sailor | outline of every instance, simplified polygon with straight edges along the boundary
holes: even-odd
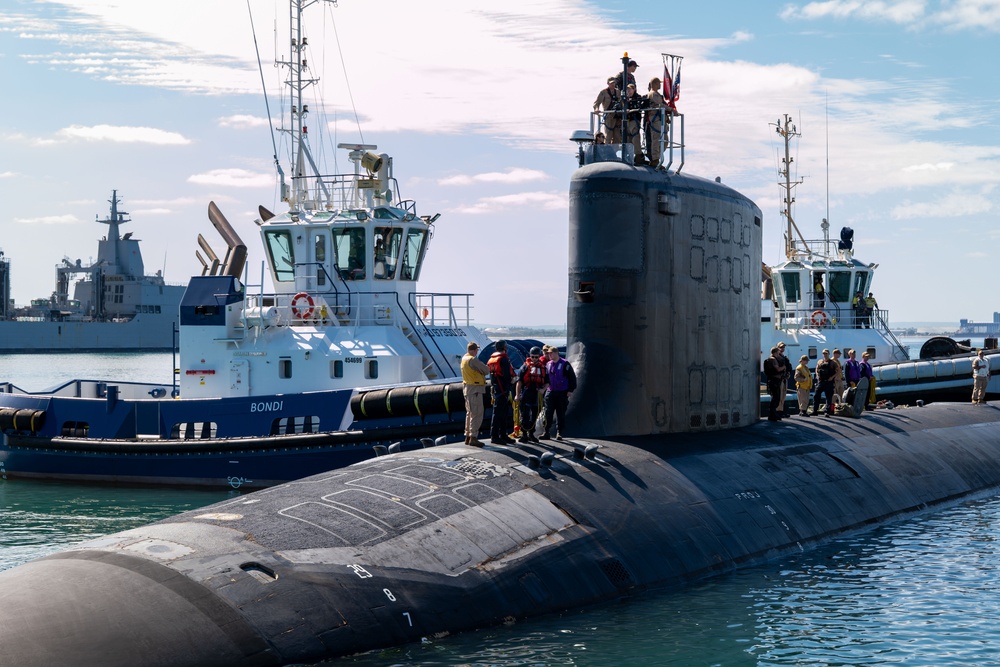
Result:
[[[659,165],[661,158],[660,144],[662,135],[670,118],[670,112],[663,96],[660,92],[661,80],[655,76],[648,84],[648,92],[646,96],[647,110],[645,114],[645,137],[647,154],[649,165],[654,168]]]
[[[539,412],[539,394],[543,392],[548,383],[546,362],[541,359],[542,351],[539,347],[531,347],[529,356],[517,372],[516,398],[519,402],[521,430],[520,443],[538,443],[539,439],[535,435],[535,425]]]
[[[556,439],[561,441],[566,430],[565,425],[565,418],[569,397],[576,388],[576,376],[573,368],[566,359],[561,358],[558,349],[550,345],[542,348],[549,360],[546,366],[549,384],[544,397],[545,408],[543,420],[543,432],[539,439],[547,439],[555,415],[556,423]]]
[[[498,340],[495,345],[495,350],[487,363],[490,371],[493,402],[493,411],[491,425],[491,444],[508,445],[514,442],[507,436],[512,426],[511,407],[511,396],[513,389],[514,371],[507,355],[507,343],[503,340]]]
[[[810,396],[813,385],[812,373],[808,367],[809,356],[805,355],[801,355],[799,365],[795,368],[794,377],[796,388],[800,416],[809,417],[808,409],[810,401]]]
[[[778,347],[771,347],[770,355],[763,363],[763,368],[767,381],[767,392],[770,398],[768,417],[769,421],[780,421],[779,407],[783,407],[784,397],[781,388],[788,371],[787,366],[783,363],[781,354]]]
[[[814,398],[813,415],[818,414],[822,395],[826,397],[826,407],[825,416],[830,416],[834,414],[834,405],[833,394],[834,384],[833,379],[835,371],[830,358],[830,351],[825,348],[822,352],[823,358],[816,364],[816,374],[817,384]]]
[[[865,310],[867,318],[868,327],[872,328],[874,324],[874,315],[878,308],[878,304],[874,297],[873,293],[869,292],[868,296],[865,300]]]
[[[467,344],[467,354],[462,358],[461,367],[466,412],[465,431],[465,444],[482,447],[483,443],[478,440],[478,436],[484,416],[484,399],[486,388],[485,376],[489,371],[488,366],[478,359],[479,345],[473,341]]]
[[[631,143],[634,149],[634,164],[638,166],[645,163],[645,158],[642,151],[641,140],[641,120],[646,101],[644,97],[637,95],[635,85],[630,83],[626,89],[626,93],[619,102],[619,111],[625,111],[627,116],[623,131],[624,138],[626,143]]]
[[[865,300],[864,300],[862,291],[857,291],[852,303],[852,307],[854,312],[854,320],[855,318],[854,328],[863,328],[863,324],[867,319]]]
[[[821,309],[825,307],[825,290],[823,286],[823,273],[816,273],[814,280],[814,297],[815,307]]]
[[[990,365],[989,360],[984,357],[984,350],[980,347],[972,364],[974,383],[972,398],[972,404],[985,404],[986,390],[990,374]]]
[[[787,395],[788,381],[792,374],[792,367],[789,359],[784,355],[786,346],[784,342],[779,342],[777,345],[779,356],[779,360],[784,368],[784,374],[780,381],[780,395],[782,399],[777,408],[779,418],[785,417],[784,410],[784,397]]]
[[[623,73],[618,73],[615,78],[616,84],[619,91],[624,91],[629,83],[635,86],[636,82],[634,74],[639,65],[634,60],[630,60],[627,67],[628,71],[627,77],[623,81]]]
[[[614,77],[608,77],[607,82],[607,87],[599,92],[593,106],[594,112],[603,111],[600,117],[603,126],[607,134],[607,142],[613,144],[621,144],[621,115],[613,113],[618,104],[620,94]]]
[[[871,404],[876,402],[876,382],[874,377],[873,370],[869,362],[870,356],[867,351],[862,354],[862,358],[860,365],[861,377],[868,378],[868,388],[866,400],[866,405]]]
[[[848,359],[845,363],[844,368],[845,378],[847,383],[851,388],[856,387],[861,377],[862,377],[860,363],[856,359],[856,352],[852,349],[847,350]]]
[[[846,388],[846,384],[841,357],[842,354],[840,348],[835,348],[832,352],[832,357],[831,362],[836,365],[836,370],[834,378],[834,399],[836,403],[840,403]]]

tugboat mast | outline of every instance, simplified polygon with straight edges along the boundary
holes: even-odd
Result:
[[[794,259],[796,255],[809,252],[808,245],[793,219],[792,212],[792,204],[795,200],[792,194],[792,189],[803,182],[802,180],[792,181],[790,165],[794,160],[790,154],[790,142],[792,138],[800,136],[789,115],[784,113],[783,119],[779,119],[776,124],[776,132],[784,138],[784,156],[781,161],[779,175],[784,180],[779,180],[779,185],[784,191],[782,202],[783,206],[781,213],[786,218],[785,247],[785,255],[788,260]],[[798,237],[802,244],[801,250],[797,250],[794,236]]]
[[[308,45],[307,38],[303,35],[302,15],[305,8],[319,1],[331,2],[335,5],[337,0],[293,0],[290,4],[290,50],[288,60],[276,63],[290,68],[286,83],[290,92],[290,126],[281,130],[291,135],[291,170],[292,186],[289,190],[282,184],[282,198],[294,211],[310,198],[310,181],[315,179],[317,188],[322,191],[324,204],[329,201],[329,193],[309,148],[307,140],[308,128],[305,122],[309,110],[304,101],[304,92],[306,88],[318,82],[318,78],[307,76],[308,62],[305,56],[305,49]]]

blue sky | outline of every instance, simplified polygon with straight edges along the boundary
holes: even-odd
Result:
[[[829,215],[833,234],[844,225],[854,228],[858,259],[879,264],[874,291],[893,322],[987,320],[1000,304],[990,288],[997,279],[1000,195],[1000,85],[995,63],[1000,52],[1000,0],[936,0],[789,2],[707,0],[697,3],[552,0],[463,1],[339,0],[338,5],[312,7],[307,25],[313,71],[321,77],[322,99],[311,103],[314,149],[333,163],[334,143],[363,140],[392,155],[404,197],[416,199],[420,214],[440,213],[420,289],[475,293],[476,318],[483,323],[558,324],[565,322],[568,182],[576,166],[570,133],[587,126],[589,106],[625,50],[639,62],[639,82],[662,73],[661,52],[684,55],[680,110],[686,115],[686,172],[725,181],[755,200],[765,214],[764,260],[779,261],[782,246],[774,121],[790,113],[803,135],[796,148],[796,220],[808,238],[819,237],[819,220]],[[55,266],[63,257],[92,259],[112,188],[117,189],[134,221],[124,229],[142,240],[147,270],[164,269],[168,282],[183,283],[201,268],[194,256],[198,232],[220,247],[204,211],[214,199],[250,246],[252,276],[262,258],[254,224],[258,203],[279,210],[269,134],[245,0],[155,3],[100,0],[10,2],[0,7],[0,88],[5,92],[0,131],[0,247],[12,261],[14,299],[20,304],[52,292]],[[250,0],[273,113],[279,106],[280,70],[273,67],[275,44],[285,51],[287,8],[273,1]]]

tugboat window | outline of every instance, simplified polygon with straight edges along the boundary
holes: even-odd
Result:
[[[784,294],[786,305],[798,302],[800,298],[800,277],[798,273],[781,273],[782,290]]]
[[[292,377],[292,363],[291,359],[284,358],[279,360],[279,364],[278,369],[279,378],[287,379]]]
[[[375,242],[373,272],[374,278],[389,280],[395,277],[402,240],[402,228],[380,227],[375,229]]]
[[[837,271],[829,273],[829,283],[828,290],[831,302],[850,302],[853,296],[850,290],[850,272],[844,271]]]
[[[367,254],[365,250],[365,230],[362,226],[335,230],[333,240],[338,272],[344,280],[361,280],[365,278],[365,272],[366,268],[365,261]]]
[[[866,290],[868,282],[868,272],[860,271],[856,274],[855,283],[855,288],[852,293],[861,292],[862,296],[866,295]]]
[[[317,265],[315,268],[317,285],[322,286],[326,284],[326,274],[325,270],[326,254],[326,237],[322,234],[315,236],[314,252],[315,254],[315,261]]]
[[[342,378],[344,375],[344,364],[343,360],[333,360],[331,363],[331,372],[330,374],[332,378]]]
[[[290,233],[286,230],[265,232],[266,246],[277,281],[286,282],[294,280],[294,255]]]
[[[425,247],[426,235],[426,230],[412,229],[408,231],[400,276],[400,280],[418,280],[422,261]]]

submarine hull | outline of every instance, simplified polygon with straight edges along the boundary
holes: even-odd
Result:
[[[189,512],[151,525],[92,541],[0,574],[0,637],[5,664],[38,665],[71,661],[77,665],[276,665],[322,659],[565,609],[653,587],[675,585],[809,547],[837,535],[895,517],[995,491],[1000,485],[1000,409],[994,406],[936,404],[923,408],[877,412],[863,420],[801,419],[712,434],[680,434],[557,443],[555,458],[545,461],[539,448],[478,449],[455,444],[383,457]]]

